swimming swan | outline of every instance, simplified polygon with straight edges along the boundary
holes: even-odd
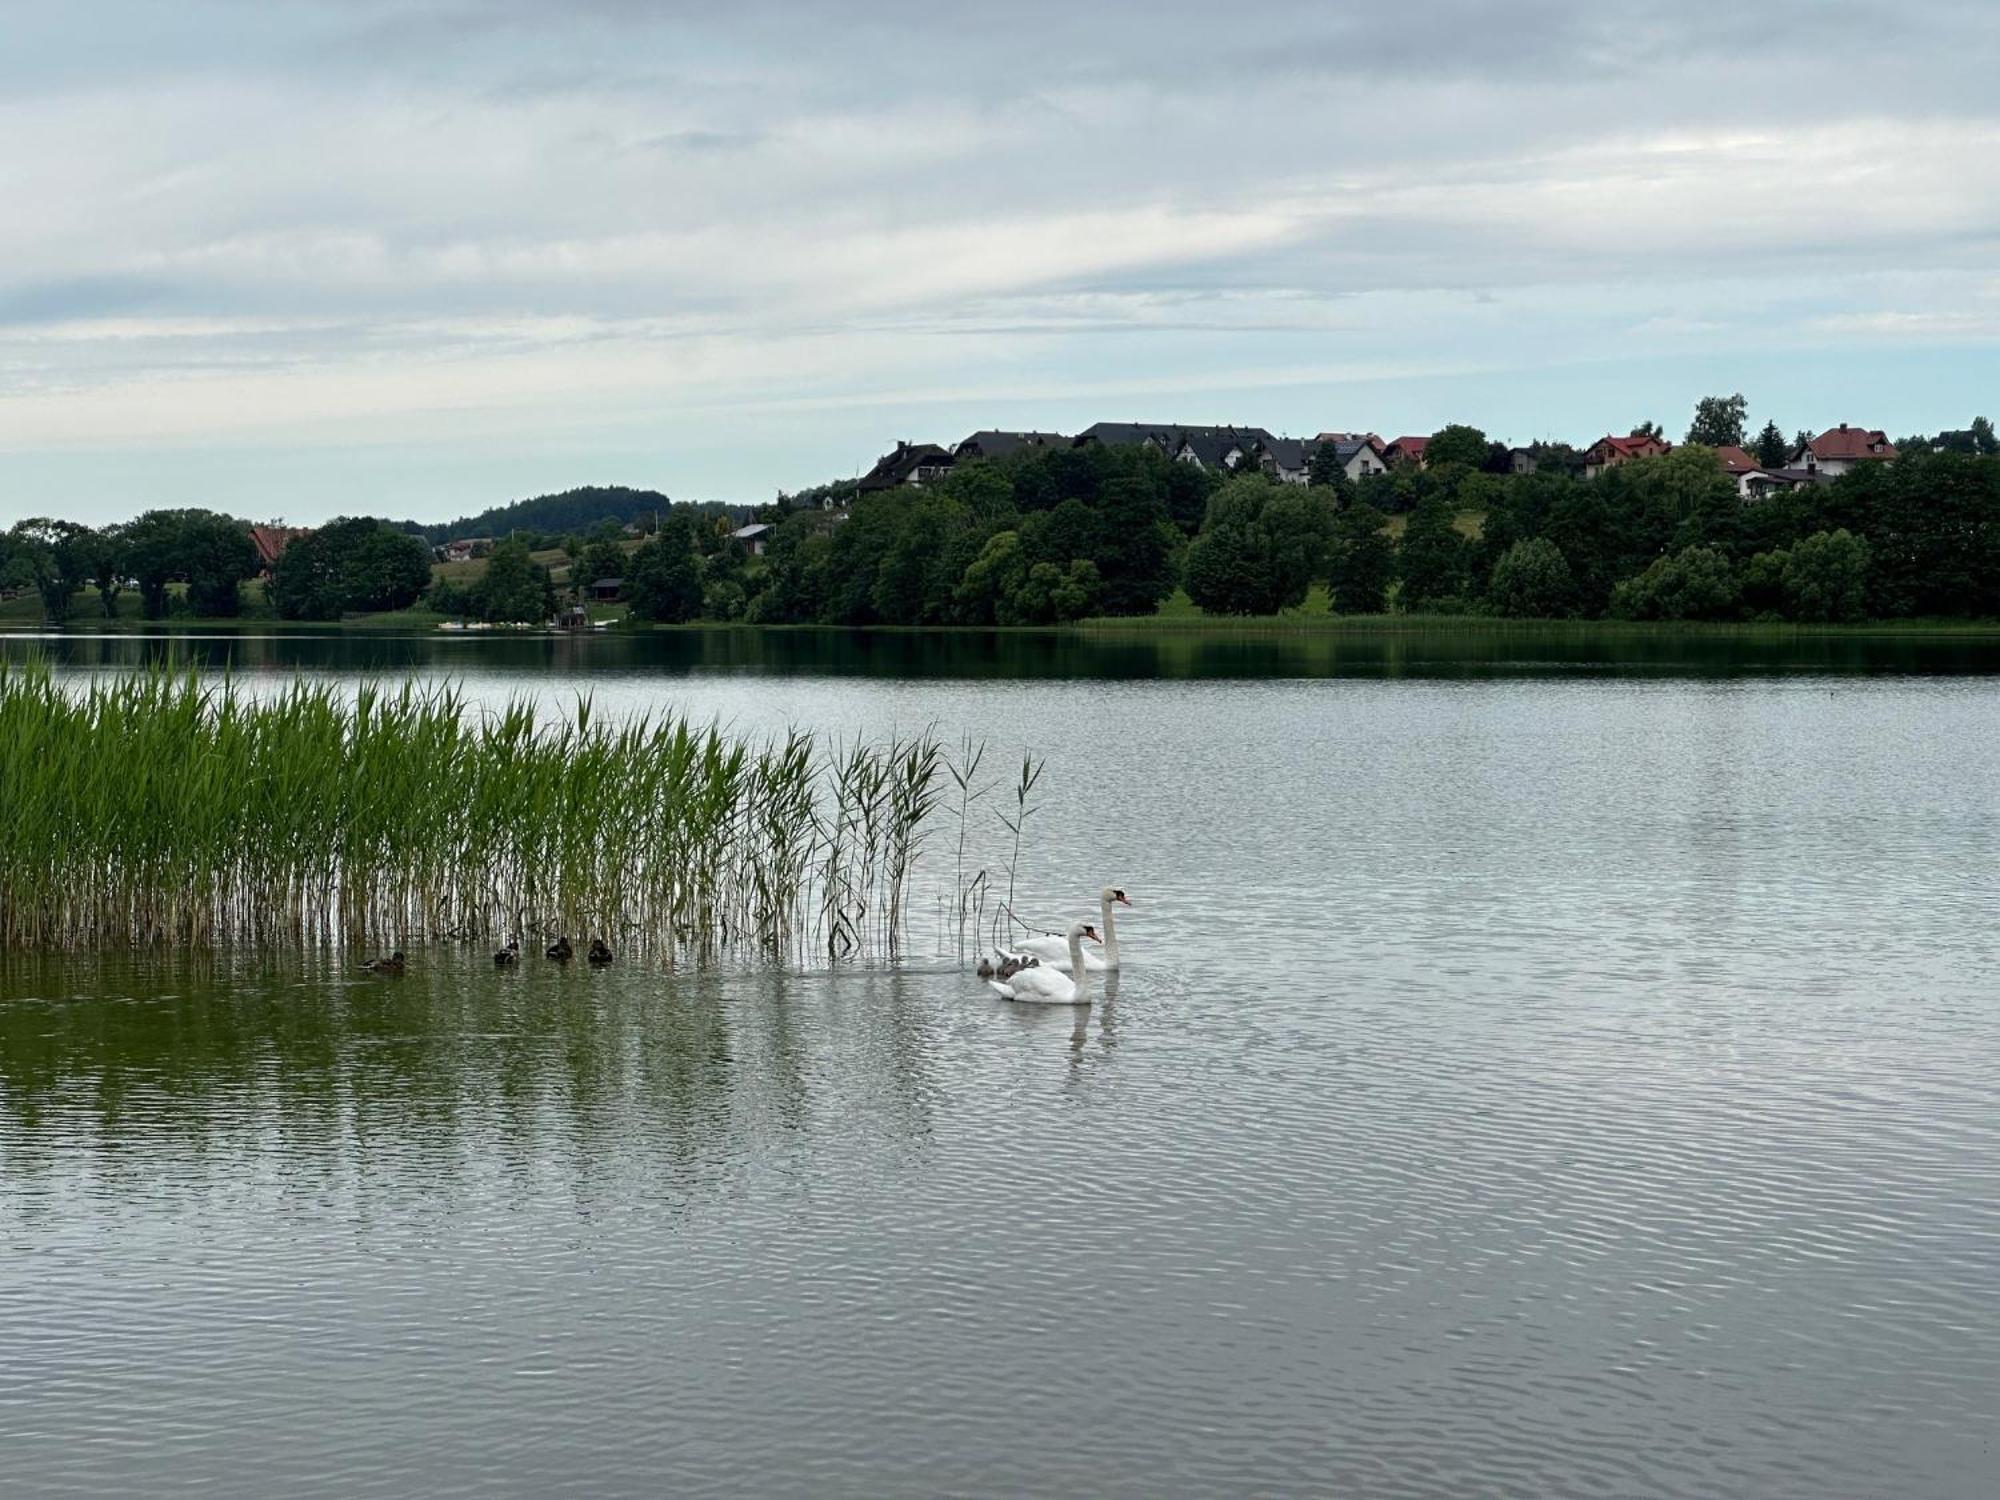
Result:
[[[1067,943],[1072,974],[1065,974],[1046,964],[1037,964],[1019,969],[1009,979],[988,979],[988,986],[1004,998],[1016,1002],[1062,1005],[1086,1005],[1090,1003],[1089,970],[1084,961],[1082,942],[1085,937],[1097,940],[1096,928],[1087,923],[1075,923],[1068,929]]]
[[[1091,973],[1116,970],[1120,967],[1118,942],[1114,920],[1114,904],[1121,904],[1129,908],[1132,904],[1123,889],[1107,886],[1101,891],[1102,954],[1084,953],[1084,965]],[[1070,960],[1066,939],[1060,934],[1038,934],[1023,940],[1016,949],[1019,953],[1036,958],[1045,966],[1068,973]]]

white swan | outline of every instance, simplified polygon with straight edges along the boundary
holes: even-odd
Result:
[[[1119,969],[1119,950],[1114,918],[1114,904],[1132,905],[1122,889],[1108,886],[1101,891],[1102,954],[1086,953],[1083,961],[1088,971],[1101,972]],[[1045,966],[1067,973],[1070,967],[1070,957],[1065,937],[1058,934],[1038,934],[1022,940],[1015,951],[1036,958]]]
[[[1098,938],[1094,927],[1085,923],[1075,923],[1068,930],[1069,965],[1075,970],[1074,976],[1060,972],[1051,966],[1039,964],[1018,969],[1009,979],[988,979],[988,986],[1005,999],[1018,1002],[1063,1005],[1086,1005],[1090,1003],[1089,972],[1083,961],[1082,942],[1085,937]]]

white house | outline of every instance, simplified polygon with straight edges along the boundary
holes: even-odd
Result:
[[[1339,432],[1323,432],[1312,442],[1315,452],[1321,445],[1332,445],[1341,470],[1351,482],[1389,471],[1390,461],[1381,441],[1376,435]]]
[[[1835,478],[1866,461],[1894,461],[1898,456],[1898,451],[1881,430],[1855,428],[1843,423],[1802,444],[1791,458],[1789,468],[1805,470],[1825,479]]]

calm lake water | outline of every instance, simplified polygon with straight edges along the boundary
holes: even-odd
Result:
[[[941,952],[928,915],[904,967],[835,973],[495,970],[481,951],[426,951],[399,982],[359,977],[348,960],[0,960],[0,1457],[7,1493],[764,1495],[1991,1496],[2000,1472],[2000,953],[1992,899],[2000,808],[2000,666],[1991,643],[1509,635],[1454,650],[1441,639],[1103,642],[706,634],[655,642],[216,639],[173,647],[257,683],[306,672],[445,674],[483,701],[591,693],[610,712],[676,707],[742,727],[982,735],[1000,771],[1027,746],[1048,757],[1021,905],[1047,919],[1090,913],[1106,880],[1127,887],[1126,972],[1088,1013],[1009,1008]],[[155,640],[45,640],[63,670],[123,670],[169,648]]]

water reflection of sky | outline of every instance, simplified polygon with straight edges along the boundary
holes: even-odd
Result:
[[[215,1492],[561,1490],[1261,1492],[1641,1494],[1981,1494],[2000,1357],[2000,1127],[1990,1105],[2000,1043],[1988,871],[2000,829],[2000,684],[1981,676],[1500,676],[1472,680],[877,677],[625,668],[581,678],[610,710],[668,706],[746,726],[985,734],[1001,775],[1024,745],[1049,757],[1021,898],[1038,917],[1078,912],[1107,878],[1132,893],[1115,999],[1081,1015],[1008,1008],[927,942],[893,972],[494,970],[482,952],[427,951],[404,981],[365,980],[337,961],[0,961],[0,1310],[0,1437],[25,1490],[207,1484]],[[487,662],[457,677],[482,702],[525,690],[559,701],[580,679]]]

